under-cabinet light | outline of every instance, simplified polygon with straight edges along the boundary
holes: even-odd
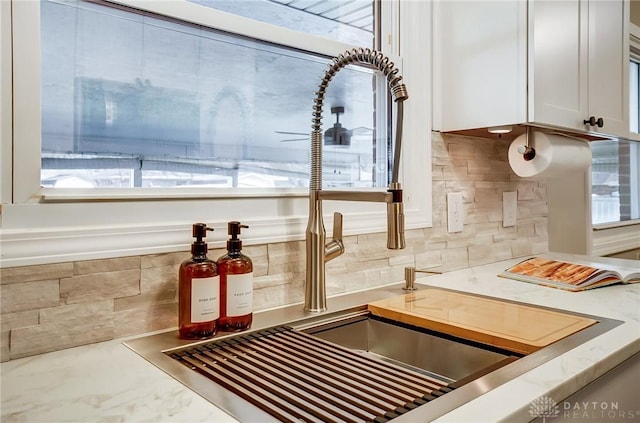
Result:
[[[495,134],[501,134],[510,133],[512,130],[512,126],[496,126],[494,127],[490,127],[488,128],[488,132]]]

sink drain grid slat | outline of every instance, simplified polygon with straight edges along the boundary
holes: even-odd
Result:
[[[400,366],[387,361],[384,362],[361,354],[354,354],[351,350],[336,344],[303,332],[294,331],[295,337],[301,342],[308,343],[309,347],[321,352],[326,351],[326,353],[341,357],[345,357],[352,362],[356,366],[366,369],[370,372],[385,377],[392,368],[396,373],[396,380],[409,388],[421,390],[437,390],[447,385],[441,380],[430,376],[424,373],[419,373],[409,370],[405,367]],[[282,332],[278,335],[291,336],[291,332]]]
[[[382,414],[387,410],[375,403],[380,401],[364,392],[357,391],[350,393],[348,391],[349,387],[343,383],[332,378],[329,382],[322,382],[325,376],[311,369],[298,369],[285,363],[276,355],[267,351],[261,351],[251,350],[244,346],[238,346],[238,350],[245,354],[246,360],[257,367],[264,368],[277,374],[285,380],[295,385],[300,385],[316,392],[322,397],[326,397],[328,401],[338,403],[349,409],[355,409],[355,415],[359,412],[363,414],[363,418],[366,419],[370,416]],[[223,348],[227,348],[226,344]]]
[[[284,326],[245,335],[237,336],[229,340],[213,341],[169,353],[173,358],[217,383],[281,421],[290,422],[356,422],[369,421],[384,422],[438,397],[451,390],[446,384],[428,376],[387,362],[358,354],[347,349]]]

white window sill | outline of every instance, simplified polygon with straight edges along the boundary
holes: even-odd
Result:
[[[593,227],[593,245],[592,254],[596,256],[603,256],[635,249],[640,248],[640,220],[631,220],[633,221],[619,222],[612,224],[602,224]]]
[[[272,198],[295,197],[308,197],[308,189],[292,188],[268,189],[261,188],[257,189],[250,188],[244,189],[186,188],[170,189],[107,189],[92,188],[88,189],[70,189],[50,188],[41,190],[40,200],[44,202],[73,201],[125,201],[150,200],[197,199],[244,198]]]

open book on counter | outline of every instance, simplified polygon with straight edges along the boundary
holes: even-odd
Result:
[[[573,291],[580,291],[620,283],[640,283],[640,261],[630,260],[629,267],[588,261],[576,262],[562,261],[550,258],[533,257],[520,262],[497,276]],[[639,264],[635,268],[634,264]]]

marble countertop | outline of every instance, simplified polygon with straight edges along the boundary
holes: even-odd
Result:
[[[232,422],[236,420],[127,348],[121,339],[14,360],[1,364],[1,422],[113,422],[190,422],[203,421]],[[532,417],[529,412],[531,402],[542,396],[547,396],[558,402],[640,350],[640,284],[611,286],[578,293],[573,293],[497,277],[498,273],[521,259],[505,261],[418,279],[418,283],[582,313],[621,320],[623,324],[581,345],[498,387],[438,419],[442,422],[463,422],[530,421]]]

